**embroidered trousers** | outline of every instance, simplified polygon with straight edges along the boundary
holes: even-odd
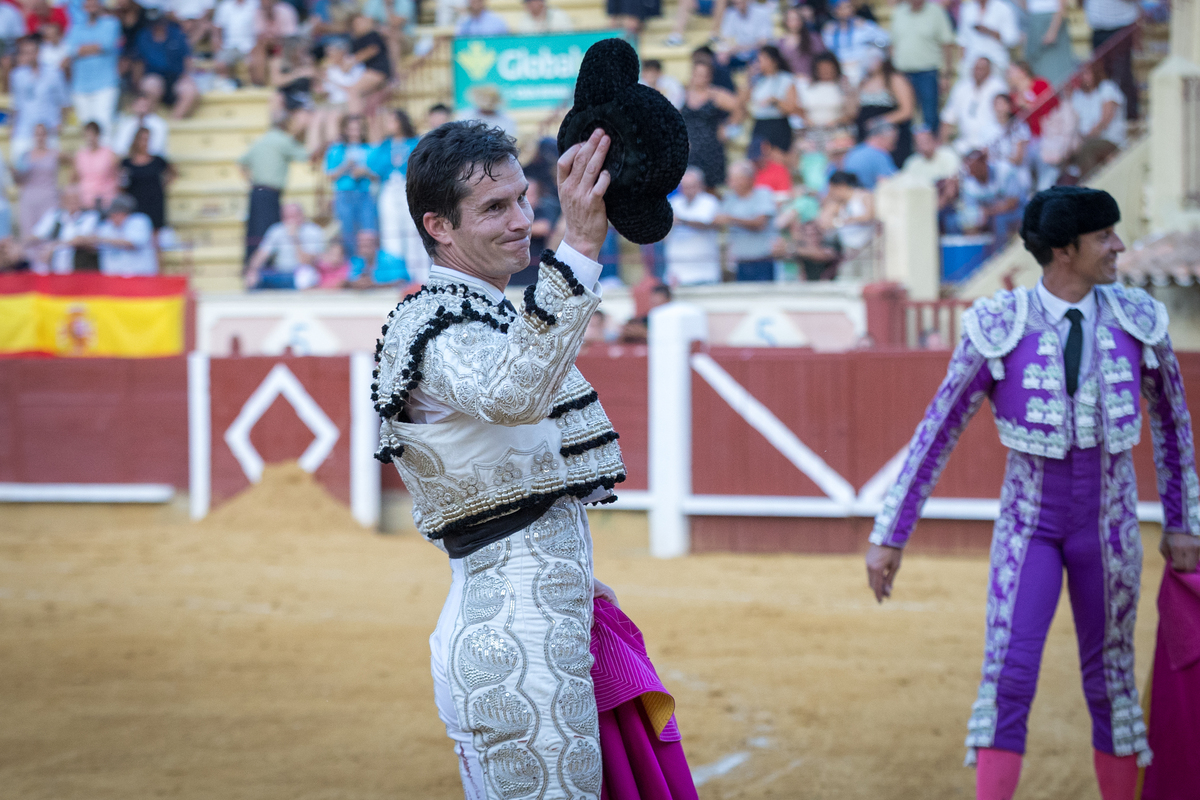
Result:
[[[455,747],[467,799],[492,800],[599,800],[602,770],[596,705],[591,677],[592,572],[590,536],[582,503],[572,498],[562,498],[532,525],[461,559],[451,559],[452,586],[431,642],[431,664],[439,714]]]
[[[1061,592],[1064,567],[1077,634],[1084,694],[1091,714],[1093,747],[1117,756],[1150,754],[1134,680],[1133,636],[1143,551],[1136,517],[1136,484],[1130,451],[1111,456],[1100,447],[1070,450],[1064,459],[1049,459],[1011,451],[992,547],[983,676],[969,726],[968,747],[990,747],[1024,753],[1028,714],[1034,697],[1044,644]]]

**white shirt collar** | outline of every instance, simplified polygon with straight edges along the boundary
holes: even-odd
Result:
[[[1084,320],[1090,322],[1095,319],[1096,309],[1096,293],[1094,288],[1080,301],[1076,303],[1069,303],[1053,294],[1045,287],[1043,281],[1039,279],[1036,289],[1040,301],[1049,322],[1056,325],[1064,319],[1067,311],[1072,308],[1077,308],[1082,312]]]
[[[431,280],[437,278],[447,282],[464,284],[488,297],[492,302],[498,304],[505,298],[504,292],[493,285],[473,276],[452,268],[437,265],[433,265],[430,270],[429,276]]]

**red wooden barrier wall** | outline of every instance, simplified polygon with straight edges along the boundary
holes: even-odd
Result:
[[[186,490],[188,484],[186,364],[183,357],[144,359],[63,359],[17,358],[0,359],[0,481],[26,483],[164,483]]]

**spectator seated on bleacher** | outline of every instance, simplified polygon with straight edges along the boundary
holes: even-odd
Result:
[[[250,260],[245,275],[245,284],[248,289],[299,289],[308,288],[320,284],[321,274],[316,265],[326,250],[325,234],[320,227],[307,219],[303,207],[296,203],[286,203],[282,209],[282,220],[270,226]]]
[[[720,23],[720,43],[717,55],[718,61],[736,71],[751,64],[755,59],[759,48],[770,43],[774,37],[774,13],[776,6],[751,0],[732,0]]]
[[[402,259],[390,255],[378,249],[378,234],[371,230],[360,230],[357,235],[356,255],[350,259],[349,286],[356,289],[366,289],[392,286],[407,281],[409,277]]]
[[[367,15],[360,13],[352,18],[351,27],[352,37],[350,47],[353,57],[365,67],[365,74],[349,91],[349,112],[353,114],[373,111],[378,102],[372,104],[372,96],[386,87],[391,80],[393,75],[391,56],[386,40],[376,29],[375,22]]]
[[[139,60],[141,76],[138,86],[156,102],[160,101],[172,107],[172,116],[176,119],[183,119],[191,113],[199,99],[199,92],[194,82],[187,73],[191,54],[191,48],[186,35],[179,25],[156,9],[148,9],[147,14],[148,24],[139,33],[135,42],[135,50]]]
[[[188,39],[190,48],[195,52],[210,52],[200,48],[207,42],[211,43],[211,38],[214,28],[213,23],[215,0],[170,0],[169,9],[171,16],[179,23]]]
[[[860,186],[857,178],[852,172],[838,171],[830,175],[828,189],[818,217],[818,225],[826,236],[826,243],[830,245],[829,238],[834,240],[841,254],[850,259],[867,247],[874,236],[875,226],[874,199],[872,193]]]
[[[150,134],[148,150],[151,155],[165,157],[167,153],[167,144],[169,129],[165,120],[153,111],[154,101],[152,97],[143,94],[134,99],[128,113],[122,114],[118,118],[112,140],[112,149],[119,156],[123,157],[127,155],[138,131],[144,127]]]
[[[60,193],[58,206],[47,211],[33,228],[26,244],[26,251],[33,270],[40,273],[69,274],[75,272],[96,271],[99,267],[97,250],[89,240],[96,232],[100,222],[99,212],[82,207],[78,186],[67,186]]]
[[[959,172],[961,165],[961,158],[952,146],[940,143],[938,139],[928,127],[922,125],[914,129],[915,152],[905,161],[900,174],[916,182],[936,187],[941,182],[955,177]]]
[[[486,7],[486,0],[468,0],[466,11],[455,27],[455,36],[460,37],[478,37],[502,35],[509,33],[508,25],[502,17]]]
[[[700,168],[692,166],[685,171],[678,190],[668,197],[674,214],[674,224],[665,241],[666,277],[670,285],[681,286],[717,283],[721,282],[720,256],[718,234],[714,222],[720,210],[720,200],[706,190],[704,174]]]
[[[747,158],[752,161],[756,169],[754,181],[754,186],[768,189],[772,194],[777,204],[790,200],[793,189],[792,175],[788,165],[788,151],[765,138],[754,138],[747,149]]]
[[[727,230],[728,258],[736,264],[737,281],[774,281],[773,241],[775,237],[772,221],[776,211],[776,204],[770,189],[754,186],[755,170],[753,163],[746,159],[732,164],[728,171],[728,188],[722,201],[720,211],[714,220],[714,224]]]
[[[813,194],[805,193],[799,195],[782,207],[774,222],[781,236],[776,240],[774,254],[777,259],[794,264],[797,277],[809,281],[832,279],[836,274],[836,268],[840,255],[840,245],[835,234],[826,236],[819,223],[821,204]]]
[[[939,214],[939,222],[943,234],[991,234],[993,239],[986,252],[995,252],[1005,244],[1013,231],[1019,226],[1026,196],[1015,173],[992,165],[985,151],[977,150],[968,154],[957,182],[957,201]]]
[[[27,0],[24,4],[25,9],[26,33],[30,35],[39,34],[43,25],[54,24],[64,31],[68,29],[70,22],[66,9],[58,6],[53,6],[46,0]]]
[[[66,70],[68,69],[71,52],[70,46],[64,41],[62,28],[54,22],[43,23],[38,33],[40,40],[38,56],[40,65],[44,68]]]
[[[867,190],[873,190],[878,180],[895,174],[897,170],[890,151],[895,148],[898,133],[896,126],[881,119],[876,119],[869,123],[867,138],[846,153],[841,165],[841,169],[854,175],[858,180],[858,185]]]
[[[999,168],[1011,170],[1015,172],[1024,195],[1028,196],[1033,193],[1032,173],[1029,164],[1029,150],[1032,137],[1028,124],[1015,118],[1013,102],[1009,94],[998,94],[993,101],[996,115],[1003,132],[988,150],[991,161]]]
[[[342,288],[346,285],[350,271],[350,263],[340,239],[335,237],[328,244],[325,251],[317,261],[315,266],[318,278],[315,288],[322,289],[337,289]]]
[[[238,64],[248,61],[255,48],[257,37],[257,23],[260,5],[256,0],[220,0],[215,7],[213,20],[212,45],[214,55],[231,77],[235,76]]]
[[[960,154],[964,155],[972,150],[985,149],[1003,133],[996,116],[993,101],[995,95],[1007,92],[1005,81],[997,74],[989,58],[980,56],[972,65],[970,75],[961,77],[955,84],[941,113],[942,131],[942,141],[951,142]],[[998,3],[1004,0],[991,0]]]
[[[1127,135],[1126,98],[1114,82],[1105,78],[1103,66],[1097,63],[1080,71],[1078,87],[1071,92],[1070,104],[1076,115],[1080,144],[1063,170],[1073,180],[1077,180],[1108,160],[1126,143]]]
[[[84,237],[80,243],[93,246],[99,250],[99,266],[101,274],[117,276],[150,276],[158,273],[158,261],[153,226],[147,215],[136,212],[136,201],[127,194],[119,194],[110,205],[107,217],[98,227],[94,236]]]
[[[521,34],[539,34],[553,32],[568,32],[574,30],[574,24],[570,16],[562,10],[548,6],[546,0],[524,0],[522,14],[515,23],[513,32]]]

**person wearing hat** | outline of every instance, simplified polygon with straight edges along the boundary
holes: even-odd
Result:
[[[460,113],[459,119],[463,121],[478,121],[493,127],[501,128],[507,135],[516,138],[518,134],[518,126],[516,121],[510,116],[501,110],[503,98],[498,88],[492,84],[484,84],[473,88],[468,92],[472,107]]]
[[[1166,308],[1140,289],[1117,285],[1116,258],[1125,248],[1113,226],[1121,219],[1118,205],[1106,191],[1057,186],[1036,194],[1026,206],[1021,231],[1025,246],[1044,269],[1036,288],[1005,290],[976,302],[963,316],[964,336],[950,360],[948,373],[916,431],[898,477],[875,520],[866,561],[869,583],[878,601],[890,596],[904,547],[958,437],[986,397],[991,403],[1001,441],[1010,452],[993,536],[982,677],[968,726],[968,763],[977,765],[976,792],[979,800],[1011,799],[1020,775],[1029,710],[1033,700],[1044,642],[1058,602],[1065,568],[1079,647],[1083,688],[1092,720],[1094,765],[1103,800],[1133,800],[1139,769],[1152,759],[1134,677],[1134,634],[1142,556],[1132,449],[1142,433],[1139,393],[1146,399],[1164,521],[1160,549],[1175,571],[1193,572],[1200,552],[1200,483],[1197,479],[1192,433],[1179,366],[1168,336]]]

